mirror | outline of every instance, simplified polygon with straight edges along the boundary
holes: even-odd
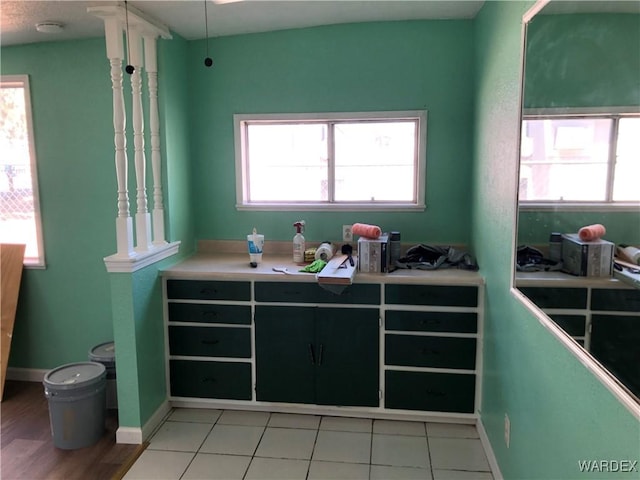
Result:
[[[574,340],[563,342],[572,349],[579,348],[598,375],[617,385],[625,402],[640,404],[640,270],[621,281],[608,261],[618,245],[640,246],[640,3],[609,1],[580,2],[551,0],[526,23],[521,146],[516,263],[514,285],[552,321],[550,331]],[[577,235],[580,227],[601,223],[607,229],[599,245],[581,246]]]

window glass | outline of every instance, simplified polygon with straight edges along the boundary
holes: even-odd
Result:
[[[249,185],[248,197],[251,202],[321,201],[327,200],[327,182],[328,178],[326,125],[320,124],[247,124],[247,132]]]
[[[398,201],[411,202],[415,200],[415,183],[414,179],[416,148],[417,120],[406,122],[392,122],[338,123],[335,127],[335,201],[387,201],[391,202]]]
[[[293,207],[306,205],[321,208],[343,207],[386,208],[424,208],[426,111],[382,112],[373,113],[242,115],[235,115],[238,205],[247,207],[275,205]]]
[[[523,120],[522,131],[519,197],[521,201],[556,202],[592,202],[603,203],[619,201],[639,201],[639,190],[632,185],[640,170],[640,118],[614,115],[532,118]]]
[[[614,201],[640,201],[640,187],[638,183],[640,179],[640,118],[622,118],[619,123],[617,140],[616,157],[613,198]]]
[[[0,150],[2,154],[0,158],[0,242],[26,244],[25,257],[25,265],[44,266],[44,255],[42,243],[34,149],[32,136],[28,81],[27,76],[13,77],[2,76],[0,83]]]

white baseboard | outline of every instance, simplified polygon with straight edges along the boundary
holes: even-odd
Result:
[[[486,455],[490,467],[495,480],[504,480],[490,442],[487,434],[484,428],[482,421],[480,416],[477,421],[476,426],[478,433]]]
[[[141,444],[148,440],[171,410],[171,408],[168,401],[164,401],[145,424],[142,428],[134,427],[119,427],[116,432],[116,443],[123,444]]]
[[[7,367],[6,378],[9,380],[24,381],[33,382],[37,382],[41,383],[43,381],[44,377],[50,370],[48,369],[35,369],[25,368]]]

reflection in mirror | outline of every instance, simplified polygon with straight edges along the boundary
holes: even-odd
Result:
[[[587,352],[594,371],[606,373],[603,377],[614,378],[624,395],[640,404],[640,250],[636,257],[634,247],[640,248],[640,2],[583,2],[551,1],[527,23],[523,103],[515,286],[553,321],[556,333],[569,336]],[[605,233],[585,243],[579,234],[580,228],[596,224],[602,225]]]

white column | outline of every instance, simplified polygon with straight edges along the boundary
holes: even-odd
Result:
[[[117,204],[118,212],[116,220],[117,256],[122,257],[130,257],[134,255],[133,240],[133,227],[129,209],[129,203],[127,181],[128,162],[126,148],[126,138],[125,133],[126,121],[124,109],[124,100],[122,74],[123,44],[122,37],[122,29],[116,18],[105,19],[105,29],[107,48],[107,54],[111,68],[110,72],[113,94],[113,117],[115,152],[115,161],[117,185]]]
[[[160,133],[158,103],[157,60],[156,36],[144,36],[145,66],[147,72],[149,101],[149,121],[151,152],[151,163],[153,179],[153,207],[152,211],[153,239],[153,245],[162,245],[167,243],[165,238],[164,217],[162,184],[160,142]]]
[[[128,32],[129,62],[135,69],[131,76],[132,100],[132,118],[134,137],[134,161],[136,181],[136,212],[135,216],[136,234],[136,251],[141,252],[151,249],[151,220],[147,205],[146,182],[146,162],[144,148],[144,126],[142,100],[142,38],[138,32],[132,29]]]

